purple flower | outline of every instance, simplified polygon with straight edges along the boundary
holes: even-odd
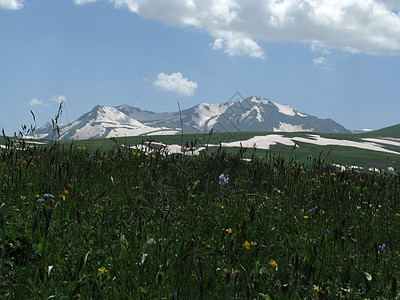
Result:
[[[42,196],[44,197],[50,198],[54,199],[55,198],[54,195],[50,194],[51,193],[47,193]]]
[[[384,242],[383,244],[378,246],[378,248],[379,252],[384,253],[385,251],[386,244]]]
[[[316,208],[315,210],[315,208],[311,208],[309,211],[311,215],[315,215]]]
[[[328,229],[326,229],[325,232],[326,235],[329,235],[330,234],[330,230]]]
[[[223,172],[219,177],[219,184],[222,186],[227,184],[229,180],[229,178],[227,174],[226,176]]]
[[[45,201],[43,198],[40,198],[36,200],[38,201],[36,202],[41,203]]]

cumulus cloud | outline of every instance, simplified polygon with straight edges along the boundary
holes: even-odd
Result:
[[[42,105],[45,103],[41,100],[37,99],[33,99],[29,101],[29,105],[31,106],[35,106]]]
[[[170,74],[160,73],[157,75],[157,79],[153,83],[153,85],[162,90],[167,91],[174,92],[182,96],[192,96],[198,86],[196,82],[190,81],[186,78],[184,78],[180,72]]]
[[[378,55],[400,55],[400,4],[398,0],[267,0],[263,1],[247,0],[107,0],[113,3],[116,8],[126,9],[143,17],[163,22],[169,25],[181,27],[194,27],[208,32],[215,41],[210,43],[213,50],[221,50],[230,55],[244,55],[257,58],[265,58],[264,51],[260,45],[261,41],[288,41],[305,43],[323,48],[335,48],[354,53],[364,53]],[[91,0],[75,0],[75,2],[88,2]]]
[[[23,8],[23,0],[0,0],[0,9],[5,9],[14,10]]]

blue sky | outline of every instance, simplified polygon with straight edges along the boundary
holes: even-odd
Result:
[[[98,104],[114,106],[124,104],[158,112],[177,111],[178,100],[183,110],[202,102],[215,103],[225,102],[237,92],[244,96],[261,96],[273,101],[290,105],[299,111],[323,118],[331,118],[349,129],[380,128],[400,123],[400,1],[378,0],[146,0],[0,0],[0,125],[9,135],[23,124],[34,124],[30,111],[35,112],[37,125],[48,121],[56,115],[59,101],[65,101],[62,123],[72,122]]]

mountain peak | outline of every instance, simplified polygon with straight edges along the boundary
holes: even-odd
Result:
[[[83,115],[77,120],[67,125],[60,126],[61,139],[77,139],[104,138],[120,136],[150,135],[159,134],[181,134],[181,123],[185,133],[207,132],[211,129],[215,132],[227,132],[250,131],[262,132],[293,131],[306,131],[326,133],[333,132],[351,133],[347,129],[330,119],[322,119],[299,112],[289,105],[277,103],[258,96],[252,96],[236,102],[226,102],[218,104],[201,103],[193,107],[178,112],[164,113],[157,113],[140,109],[126,104],[113,107],[101,105],[97,105],[89,112]],[[46,127],[44,126],[40,136],[44,136]],[[51,132],[48,132],[48,138],[51,138]]]

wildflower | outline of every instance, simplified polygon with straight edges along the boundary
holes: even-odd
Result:
[[[64,192],[65,195],[68,195],[69,194],[69,190],[65,189]]]
[[[247,240],[243,243],[243,247],[249,250],[250,248],[250,244]]]
[[[26,196],[21,195],[20,198],[22,201],[26,199]]]
[[[311,208],[309,211],[311,215],[315,215],[316,208],[315,210],[315,208]]]
[[[227,184],[229,180],[229,178],[227,174],[226,176],[223,172],[219,177],[219,184],[222,186]]]
[[[383,244],[378,246],[378,248],[379,252],[384,253],[385,251],[386,244],[384,242]]]
[[[247,240],[243,243],[243,247],[247,249],[248,250],[252,247],[258,246],[257,245],[257,243],[255,242],[248,242]]]
[[[232,234],[232,228],[225,228],[227,229],[223,228],[222,230],[227,233]]]
[[[303,215],[305,216],[302,218],[307,219],[310,217],[308,215]]]
[[[325,232],[326,235],[329,235],[330,234],[330,230],[328,229],[326,229]]]
[[[396,213],[395,215],[396,217],[400,217],[400,213]]]
[[[278,266],[277,262],[273,259],[272,260],[271,258],[269,263],[271,267],[277,267]]]
[[[55,198],[54,195],[50,194],[51,193],[47,193],[42,196],[46,198],[50,198],[54,199]]]
[[[219,208],[224,209],[224,206],[223,205],[219,205],[218,204]]]
[[[59,198],[61,198],[64,202],[66,199],[65,195],[60,195]]]
[[[106,268],[102,267],[97,269],[99,270],[98,271],[103,274],[107,273],[108,271]]]
[[[41,203],[45,201],[43,198],[40,198],[36,200],[38,201],[36,202]]]

